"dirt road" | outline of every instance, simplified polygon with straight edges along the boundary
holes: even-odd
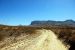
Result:
[[[51,30],[47,30],[43,29],[44,30],[37,30],[36,33],[24,35],[22,35],[19,37],[17,37],[17,42],[15,43],[11,43],[10,41],[10,44],[5,46],[6,47],[1,48],[0,50],[68,50],[68,49],[61,41],[57,39],[57,37]],[[8,44],[8,41],[7,42]]]

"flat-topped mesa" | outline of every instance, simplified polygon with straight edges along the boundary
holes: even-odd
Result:
[[[15,37],[10,37],[9,37],[5,39],[7,41],[4,41],[0,44],[7,43],[7,45],[5,47],[1,48],[0,49],[1,50],[68,50],[69,46],[68,48],[64,43],[61,43],[63,42],[59,40],[55,34],[55,33],[50,30],[40,29],[42,30],[35,30],[35,32],[34,33],[22,34],[22,35],[15,38],[15,41],[17,40],[16,44],[14,41],[14,40],[12,40],[12,38],[13,38]],[[9,42],[9,41],[13,41],[13,43]],[[11,38],[11,39],[7,39],[10,38]]]
[[[60,26],[58,25],[63,26],[68,26],[75,27],[75,21],[71,20],[61,21],[55,21],[49,20],[47,21],[32,21],[31,24],[33,26]]]

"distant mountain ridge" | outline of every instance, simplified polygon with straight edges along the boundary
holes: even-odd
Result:
[[[30,25],[37,26],[68,26],[75,27],[75,21],[73,20],[60,21],[55,21],[50,20],[46,21],[32,21]]]

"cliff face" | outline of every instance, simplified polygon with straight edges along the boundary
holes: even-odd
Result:
[[[33,21],[32,20],[31,25],[38,26],[60,26],[58,25],[63,26],[68,26],[75,27],[75,21],[71,20],[61,21],[54,21],[48,20],[50,21]]]

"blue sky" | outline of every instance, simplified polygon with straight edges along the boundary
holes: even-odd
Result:
[[[38,20],[51,20],[62,21],[68,19],[70,19],[75,20],[75,0],[0,0],[0,24],[15,25],[20,25],[18,24],[27,25],[31,23],[31,21]]]

